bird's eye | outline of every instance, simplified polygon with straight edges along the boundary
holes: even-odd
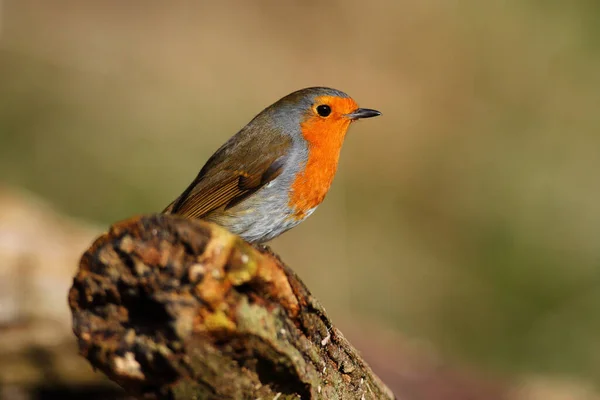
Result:
[[[319,116],[324,117],[326,117],[330,115],[331,111],[331,107],[327,105],[319,105],[316,109],[317,112]]]

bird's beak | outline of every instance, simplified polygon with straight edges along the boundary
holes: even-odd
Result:
[[[361,108],[357,109],[351,113],[347,114],[345,114],[345,117],[354,120],[365,118],[369,118],[374,117],[381,115],[381,112],[378,111],[373,109]]]

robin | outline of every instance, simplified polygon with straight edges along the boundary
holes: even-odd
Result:
[[[358,107],[357,103],[345,93],[331,88],[321,87],[312,87],[293,92],[268,107],[261,112],[211,156],[194,180],[181,195],[162,212],[207,220],[222,226],[251,243],[264,243],[292,228],[312,214],[327,194],[336,172],[341,148],[348,128],[353,121],[382,115],[379,111]]]

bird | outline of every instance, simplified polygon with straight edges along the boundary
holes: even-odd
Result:
[[[347,131],[352,122],[381,115],[377,110],[358,107],[357,103],[344,92],[329,87],[309,87],[291,93],[267,107],[220,147],[207,161],[191,184],[170,204],[163,210],[163,214],[173,214],[192,219],[200,219],[215,223],[252,244],[266,243],[297,225],[311,215],[324,199],[332,183],[337,170],[340,153]]]

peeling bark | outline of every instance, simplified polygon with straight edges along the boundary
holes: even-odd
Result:
[[[324,310],[296,275],[268,250],[256,248],[214,224],[167,215],[152,215],[129,219],[112,226],[109,232],[101,236],[83,256],[69,295],[69,302],[73,316],[73,330],[78,339],[80,352],[93,365],[138,399],[393,399],[394,395],[367,366],[358,353],[332,324]]]

